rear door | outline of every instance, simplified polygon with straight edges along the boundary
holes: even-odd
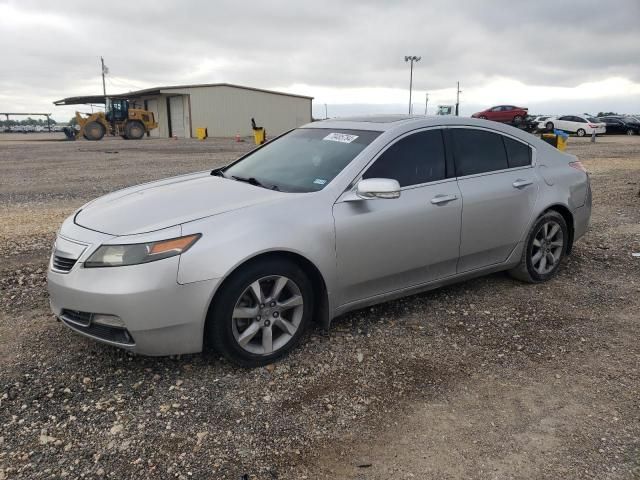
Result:
[[[457,272],[461,273],[504,262],[524,236],[531,217],[538,192],[538,178],[532,166],[532,150],[530,146],[514,138],[484,129],[468,127],[454,127],[449,130],[458,183],[463,200],[460,253]]]
[[[397,140],[378,156],[363,172],[362,178],[389,178],[398,180],[402,193],[398,199],[373,199],[352,201],[338,200],[334,206],[338,276],[343,297],[338,301],[341,305],[421,284],[455,274],[459,248],[462,201],[457,183],[452,171],[447,175],[442,129],[428,129],[405,135]]]

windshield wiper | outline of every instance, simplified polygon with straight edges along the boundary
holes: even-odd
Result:
[[[238,181],[248,183],[252,185],[264,188],[269,188],[264,185],[258,180],[254,177],[248,177],[248,178],[232,175],[232,178]]]

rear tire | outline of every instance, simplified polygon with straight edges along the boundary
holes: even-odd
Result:
[[[144,125],[138,121],[129,121],[125,126],[125,138],[128,139],[138,140],[143,138],[145,131]]]
[[[297,264],[282,258],[270,258],[248,264],[232,274],[225,282],[213,300],[208,313],[205,334],[206,343],[232,363],[245,368],[250,368],[263,366],[283,357],[292,349],[298,345],[306,328],[312,319],[314,299],[312,283],[305,273]],[[278,281],[284,282],[279,294],[274,295]],[[257,299],[256,286],[257,283],[261,298]],[[289,301],[293,306],[284,307]]]
[[[528,234],[520,262],[515,268],[508,272],[513,277],[526,283],[540,283],[551,279],[557,272],[560,265],[568,250],[569,232],[564,216],[555,211],[548,211],[536,221]]]
[[[583,129],[578,129],[576,133],[578,137],[584,137],[586,135],[586,131]]]
[[[106,132],[105,126],[100,123],[95,121],[91,121],[86,124],[84,128],[84,137],[88,140],[93,141],[97,141],[101,140],[104,136]]]

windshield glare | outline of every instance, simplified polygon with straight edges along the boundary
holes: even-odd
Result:
[[[328,184],[368,145],[382,132],[338,129],[314,129],[307,128],[294,130],[256,150],[223,171],[224,177],[248,180],[265,187],[287,192],[310,192],[322,190]]]

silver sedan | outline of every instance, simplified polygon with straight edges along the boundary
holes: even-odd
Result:
[[[93,339],[147,355],[194,353],[210,346],[234,363],[249,367],[267,364],[289,352],[312,321],[328,329],[333,318],[348,311],[496,271],[507,270],[516,278],[530,283],[552,279],[575,241],[586,232],[592,210],[589,177],[576,157],[560,152],[532,135],[499,123],[456,117],[378,116],[316,122],[289,132],[260,147],[226,167],[145,184],[114,192],[84,205],[61,225],[51,259],[48,280],[52,311],[68,327]]]

